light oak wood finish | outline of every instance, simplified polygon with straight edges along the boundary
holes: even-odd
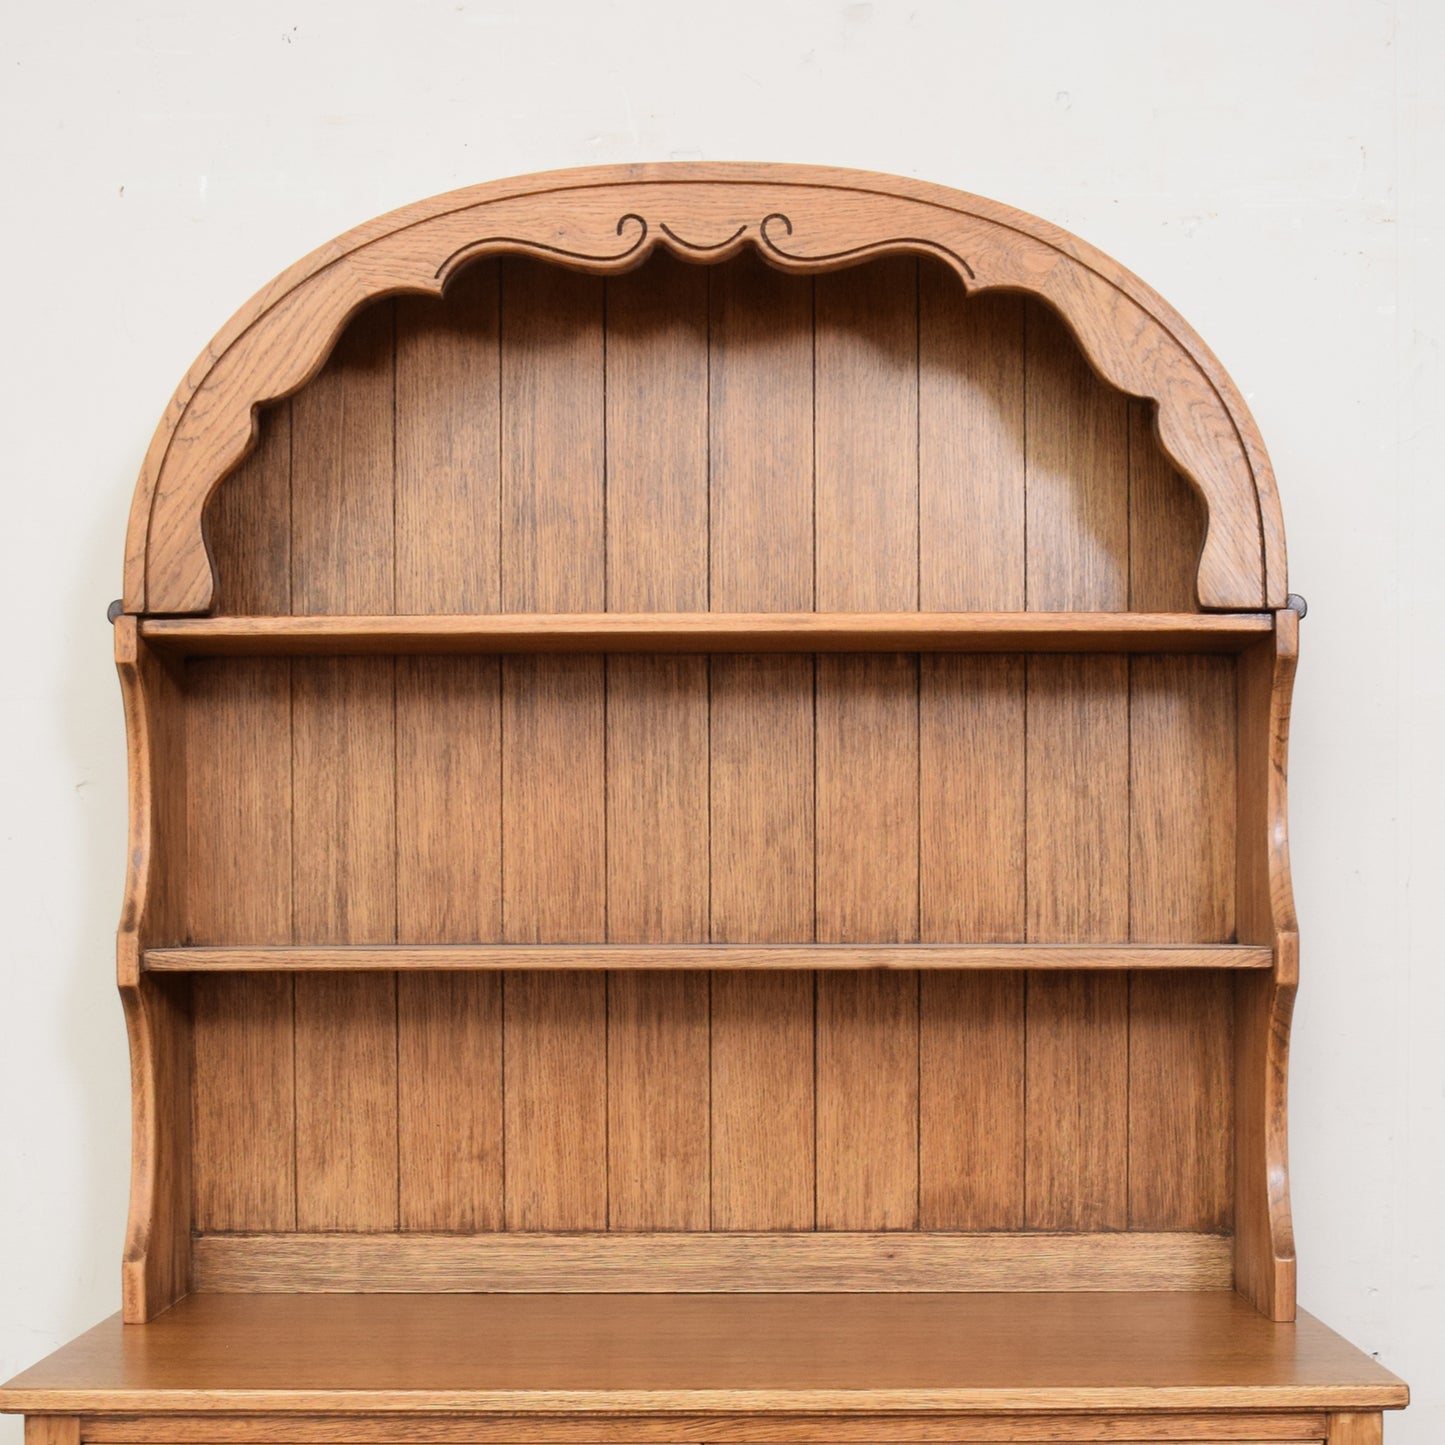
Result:
[[[156,651],[182,656],[286,656],[425,653],[663,652],[894,652],[910,649],[971,652],[1072,651],[1238,652],[1270,633],[1273,623],[1267,614],[1016,612],[817,613],[512,613],[460,616],[231,616],[147,619],[141,622],[141,634]]]
[[[1236,388],[1174,312],[1122,269],[1042,221],[919,183],[823,169],[682,166],[586,171],[475,188],[383,218],[303,261],[239,313],[176,393],[137,487],[116,638],[130,741],[132,840],[117,967],[132,1042],[135,1161],[122,1316],[0,1396],[33,1416],[38,1445],[364,1441],[1066,1441],[1372,1442],[1404,1387],[1296,1310],[1285,1137],[1287,1043],[1299,958],[1285,841],[1284,755],[1297,635],[1270,466]]]
[[[112,1445],[152,1445],[156,1442],[224,1442],[228,1445],[300,1445],[306,1441],[365,1442],[422,1442],[426,1445],[474,1445],[478,1442],[581,1442],[585,1445],[604,1445],[608,1442],[655,1442],[672,1445],[679,1437],[717,1445],[759,1445],[763,1442],[816,1441],[1018,1442],[1179,1442],[1230,1441],[1245,1445],[1282,1441],[1295,1445],[1324,1440],[1329,1417],[1317,1412],[1112,1414],[919,1415],[850,1412],[824,1415],[774,1412],[765,1415],[651,1415],[559,1416],[479,1415],[337,1416],[320,1415],[222,1416],[87,1416],[85,1439]]]
[[[402,1234],[216,1234],[197,1237],[195,1263],[197,1289],[225,1293],[372,1292],[520,1293],[869,1293],[1229,1289],[1232,1281],[1229,1239],[1223,1235],[1179,1232],[1061,1234],[819,1231],[683,1233],[616,1229],[597,1233]],[[878,1213],[881,1202],[862,1180],[830,1181],[839,1209]],[[644,1198],[687,1202],[675,1181],[671,1190]]]
[[[1284,605],[1283,529],[1268,457],[1240,394],[1205,346],[1166,303],[1121,267],[1057,228],[979,198],[892,177],[817,168],[682,165],[586,171],[517,179],[442,196],[368,223],[304,259],[240,310],[191,369],[168,408],[143,466],[127,542],[126,607],[134,612],[202,612],[211,601],[212,581],[200,529],[206,496],[252,442],[251,406],[295,391],[319,367],[353,310],[368,299],[401,290],[438,294],[455,269],[488,254],[524,252],[601,274],[632,269],[658,245],[686,259],[718,261],[751,246],[782,268],[822,272],[864,255],[929,253],[942,259],[969,291],[1000,288],[1037,294],[1062,314],[1096,370],[1123,393],[1154,398],[1163,445],[1209,503],[1210,515],[1200,575],[1200,596],[1211,607]]]
[[[1273,1324],[1229,1290],[1154,1294],[934,1295],[192,1296],[138,1332],[110,1320],[4,1388],[4,1409],[229,1414],[255,1410],[389,1413],[474,1411],[551,1412],[896,1410],[900,1411],[1337,1410],[1346,1398],[1359,1411],[1398,1407],[1406,1398],[1401,1382],[1307,1315],[1288,1328]]]
[[[707,944],[686,946],[640,944],[418,945],[236,948],[206,947],[149,949],[143,954],[143,968],[156,972],[229,972],[499,969],[588,969],[592,968],[774,970],[778,969],[1083,970],[1270,969],[1274,958],[1269,948],[1243,945],[1037,944]]]

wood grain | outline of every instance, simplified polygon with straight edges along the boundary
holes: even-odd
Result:
[[[974,976],[951,972],[921,975],[919,1065],[919,1228],[923,1230],[1015,1230],[1024,1228],[1025,1184],[1025,1044],[1024,979],[1014,973]]]
[[[816,666],[816,899],[816,929],[819,942],[902,942],[918,938],[918,663],[914,656],[882,654],[852,657],[819,656]]]
[[[608,977],[607,1017],[607,1170],[608,1224],[618,1230],[706,1230],[710,1225],[709,1152],[709,982],[706,974],[612,972]]]
[[[1055,314],[1036,305],[1027,312],[1027,607],[1040,610],[1082,609],[1126,610],[1129,574],[1127,403],[1097,378]]]
[[[916,261],[899,258],[857,272],[819,276],[816,281],[815,399],[815,606],[822,611],[844,608],[904,611],[918,607],[918,410]]]
[[[160,1411],[216,1417],[264,1411],[583,1413],[857,1411],[863,1400],[874,1411],[1019,1411],[1380,1410],[1405,1403],[1403,1383],[1310,1317],[1283,1331],[1227,1289],[1157,1293],[579,1296],[192,1296],[152,1323],[141,1340],[110,1319],[0,1393],[0,1406],[37,1411]],[[478,1337],[498,1341],[497,1349],[477,1350]]]
[[[1027,1009],[1025,1222],[1028,1229],[1121,1230],[1128,1225],[1128,979],[1110,975],[1033,973],[1028,978]]]
[[[296,1226],[302,1230],[394,1231],[398,1225],[397,1082],[397,987],[395,978],[384,974],[355,976],[321,974],[297,980],[295,992],[296,1188]]]
[[[919,702],[919,879],[920,939],[931,944],[959,940],[1006,943],[1022,941],[1026,931],[1026,786],[1025,661],[1022,657],[925,656],[920,657]]]
[[[502,938],[502,765],[501,672],[497,658],[397,658],[396,663],[395,807],[396,933],[400,943],[427,944],[496,942]]]
[[[501,601],[500,502],[500,279],[498,262],[485,260],[455,275],[441,304],[429,298],[401,297],[395,303],[395,610],[400,614],[497,612]]]
[[[606,606],[627,612],[706,610],[708,603],[708,272],[659,256],[642,269],[606,282]]]
[[[1047,1441],[1232,1441],[1239,1445],[1323,1440],[1328,1418],[1319,1412],[1272,1411],[1267,1414],[1231,1412],[1226,1415],[1188,1412],[1035,1416],[972,1412],[966,1415],[889,1414],[821,1415],[787,1411],[764,1416],[610,1414],[604,1417],[448,1416],[434,1414],[338,1418],[312,1414],[260,1417],[203,1417],[169,1414],[163,1422],[167,1440],[205,1445],[306,1445],[310,1442],[376,1442],[381,1445],[410,1440],[429,1445],[507,1445],[511,1442],[578,1442],[583,1445],[622,1441],[667,1445],[680,1434],[708,1445],[745,1445],[757,1441],[870,1442]],[[153,1445],[159,1423],[142,1416],[97,1416],[87,1423],[87,1439],[102,1445]]]
[[[138,484],[127,537],[126,607],[170,613],[205,611],[212,587],[200,524],[206,496],[251,444],[251,410],[295,390],[314,371],[359,300],[404,289],[437,294],[458,269],[488,254],[510,254],[505,270],[522,266],[517,253],[563,256],[573,266],[603,273],[631,268],[655,244],[689,259],[722,259],[751,242],[781,266],[829,272],[840,256],[873,254],[902,269],[924,248],[978,287],[1034,293],[1066,317],[1093,367],[1123,394],[1157,399],[1161,439],[1209,501],[1210,524],[1200,565],[1200,596],[1212,608],[1284,605],[1284,554],[1278,502],[1267,456],[1238,390],[1177,314],[1125,269],[1053,227],[986,201],[904,180],[831,170],[749,166],[628,168],[474,188],[468,199],[438,198],[371,223],[301,262],[239,312],[191,370],[156,432]]]
[[[1165,972],[1131,975],[1129,982],[1129,1189],[1128,1216],[1130,1229],[1226,1231],[1231,1226],[1233,1201],[1233,983],[1217,974],[1188,975]]]
[[[1129,873],[1129,938],[1139,941],[1228,941],[1235,933],[1236,730],[1234,662],[1223,658],[1150,656],[1129,659],[1129,803],[1131,826]]]
[[[399,1225],[402,1230],[472,1233],[504,1227],[503,1172],[502,981],[495,973],[423,973],[397,978],[397,1139],[399,1182]]]
[[[607,1088],[606,981],[604,975],[521,973],[507,977],[504,987],[504,1143],[506,1166],[506,1228],[513,1230],[562,1230],[605,1229],[607,1224]]]
[[[816,1133],[817,1160],[816,1225],[820,1230],[910,1230],[918,1228],[918,975],[877,971],[852,974],[825,972],[817,974]]]
[[[1273,950],[1259,945],[1227,945],[955,944],[780,944],[626,945],[552,944],[164,948],[145,950],[144,967],[156,972],[388,971],[474,969],[600,969],[624,967],[630,970],[714,969],[766,971],[812,969],[1024,970],[1272,969]]]
[[[1176,471],[1158,444],[1151,405],[1133,398],[1128,405],[1129,507],[1129,606],[1134,610],[1188,612],[1197,609],[1196,572],[1207,520],[1204,504],[1194,488]]]
[[[601,281],[525,260],[508,258],[501,266],[501,418],[502,610],[509,612],[601,611],[605,608],[603,290]]]
[[[705,940],[709,933],[709,786],[708,661],[700,657],[607,658],[606,696],[606,826],[607,938],[612,942],[679,943]]]
[[[364,309],[348,327],[325,368],[291,401],[291,606],[300,613],[395,612],[395,549],[393,468],[394,370],[394,309],[390,301]]]
[[[933,1294],[1086,1291],[1228,1291],[1230,1280],[1228,1240],[1220,1236],[1177,1232],[1168,1234],[926,1233],[790,1232],[608,1232],[439,1234],[207,1235],[196,1240],[198,1288],[204,1293],[429,1293],[439,1296],[471,1292],[568,1296],[584,1311],[593,1293],[663,1296],[695,1294]]]
[[[257,420],[258,438],[256,449],[216,488],[205,511],[205,534],[216,579],[216,611],[222,614],[286,615],[291,611],[291,404],[288,400],[264,409]]]
[[[1267,614],[1025,613],[848,613],[578,614],[521,614],[501,616],[160,618],[143,620],[140,635],[160,653],[179,656],[331,655],[445,653],[708,652],[712,653],[957,651],[962,652],[1239,652],[1272,635],[1273,623]]]
[[[504,857],[502,935],[508,943],[594,941],[605,936],[604,676],[602,659],[578,657],[508,657],[502,661],[502,830]]]
[[[1016,296],[986,294],[967,298],[948,269],[930,260],[919,265],[919,606],[926,610],[1021,611],[1025,605],[1025,403],[1024,302]],[[987,547],[960,540],[988,538]]]
[[[710,1050],[711,1228],[718,1231],[810,1230],[814,1222],[815,1170],[815,985],[812,973],[718,972],[711,975]]]
[[[294,980],[286,975],[213,975],[194,980],[192,1030],[192,1226],[201,1231],[289,1230],[296,1228],[296,1103],[294,1081]]]
[[[814,935],[815,806],[814,659],[742,656],[710,658],[710,937],[719,943],[810,941]],[[756,725],[760,714],[768,718],[766,732]]]
[[[709,606],[716,610],[803,611],[813,606],[813,417],[814,395],[813,282],[780,273],[745,255],[710,272],[709,420]]]

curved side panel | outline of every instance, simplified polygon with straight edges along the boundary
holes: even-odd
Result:
[[[165,934],[160,924],[173,907],[178,875],[160,840],[178,836],[170,819],[163,830],[156,827],[158,809],[178,806],[183,795],[174,773],[182,764],[179,699],[174,681],[138,641],[135,619],[123,616],[116,621],[115,646],[127,727],[130,820],[127,880],[117,943],[118,978],[130,1044],[132,1104],[132,1179],[122,1270],[123,1315],[127,1322],[142,1322],[161,1312],[189,1290],[190,1142],[189,1116],[191,1039],[187,980],[156,979],[139,973],[140,954],[149,937]]]
[[[1287,753],[1291,696],[1298,655],[1298,616],[1289,610],[1278,613],[1274,642],[1240,658],[1239,935],[1241,942],[1269,942],[1276,962],[1271,974],[1236,980],[1236,1220],[1235,1265],[1236,1289],[1274,1320],[1295,1318],[1295,1254],[1289,1190],[1287,1135],[1288,1058],[1291,1022],[1298,979],[1298,933],[1292,893],[1287,836]]]
[[[1273,478],[1262,442],[1239,393],[1207,348],[1174,311],[1133,275],[1058,228],[980,198],[885,177],[801,168],[683,166],[566,173],[456,193],[382,219],[332,244],[272,284],[236,316],[191,370],[156,432],[137,490],[127,542],[126,610],[192,614],[210,606],[212,583],[200,522],[207,496],[253,444],[255,408],[296,391],[320,368],[348,319],[366,302],[397,293],[438,294],[457,268],[482,254],[526,254],[600,274],[630,270],[660,246],[697,263],[722,260],[751,244],[778,267],[818,273],[888,253],[931,253],[946,259],[968,289],[997,288],[1037,294],[1061,313],[1098,374],[1124,392],[1157,401],[1159,435],[1172,460],[1200,491],[1208,508],[1208,530],[1197,577],[1203,606],[1244,611],[1284,605],[1284,557]]]

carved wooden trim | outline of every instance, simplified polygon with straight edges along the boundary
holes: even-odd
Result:
[[[557,172],[455,191],[379,218],[333,241],[289,269],[240,309],[191,368],[161,419],[141,472],[128,529],[124,602],[128,613],[199,613],[211,604],[213,582],[200,524],[206,498],[254,442],[256,407],[295,392],[320,368],[352,313],[372,299],[403,293],[438,295],[456,268],[481,255],[524,253],[603,275],[633,268],[660,246],[688,260],[714,262],[754,245],[774,266],[817,273],[891,253],[941,256],[970,291],[997,288],[1030,292],[1058,310],[1099,375],[1123,392],[1156,401],[1159,440],[1205,500],[1209,521],[1197,579],[1203,606],[1231,610],[1283,607],[1286,595],[1283,532],[1273,475],[1260,435],[1236,387],[1198,336],[1158,295],[1118,264],[1055,226],[979,197],[899,178],[825,168],[688,163]]]

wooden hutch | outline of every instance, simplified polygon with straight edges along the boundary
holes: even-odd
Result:
[[[452,192],[366,224],[299,262],[242,308],[190,370],[156,432],[134,500],[115,636],[128,725],[132,833],[118,972],[133,1052],[134,1174],[121,1313],[7,1385],[0,1408],[27,1414],[27,1445],[680,1445],[685,1442],[1259,1441],[1375,1445],[1404,1385],[1297,1308],[1286,1165],[1286,1058],[1298,953],[1285,838],[1285,745],[1297,638],[1276,489],[1263,443],[1237,388],[1182,318],[1136,277],[1058,228],[991,202],[905,179],[797,166],[663,165],[568,171]]]

